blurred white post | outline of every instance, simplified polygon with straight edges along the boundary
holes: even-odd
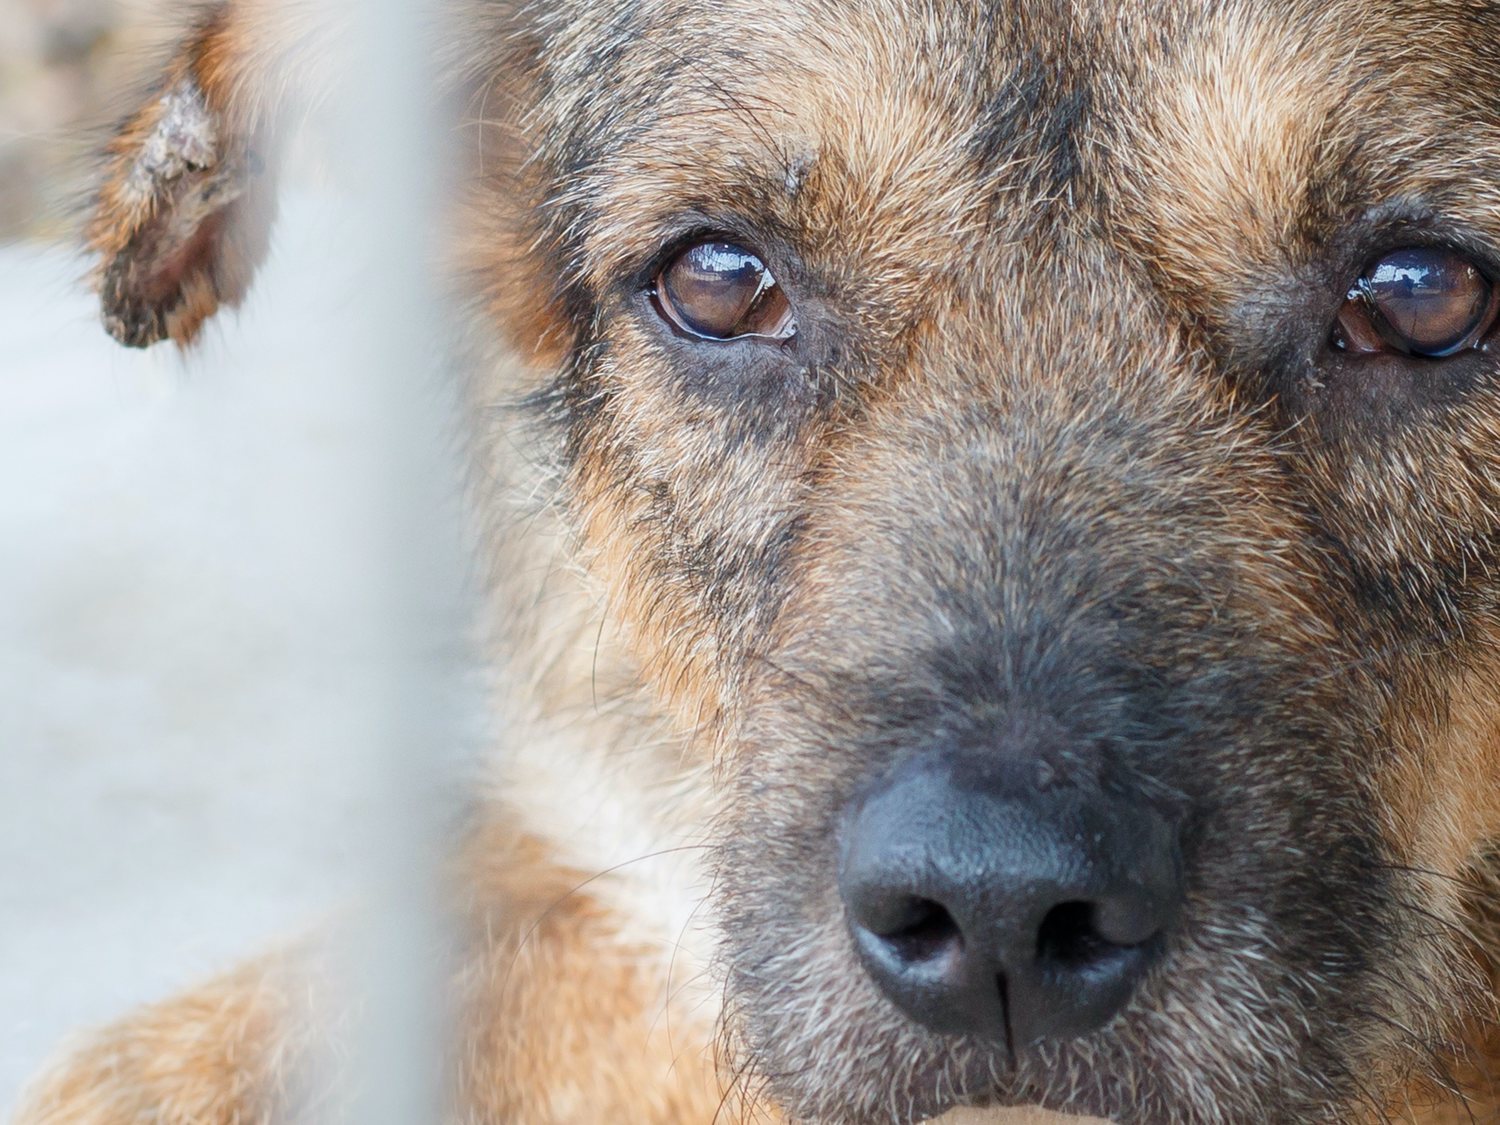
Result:
[[[455,751],[468,733],[466,673],[472,668],[461,544],[458,395],[449,379],[433,263],[436,259],[447,138],[433,73],[436,4],[420,0],[323,0],[342,7],[340,20],[349,28],[347,81],[333,95],[338,189],[351,191],[350,252],[359,282],[346,307],[346,323],[329,335],[348,374],[348,396],[364,437],[354,447],[365,471],[371,537],[368,569],[369,766],[376,785],[367,845],[373,891],[370,912],[359,917],[351,963],[358,999],[348,1118],[362,1125],[434,1125],[442,1117],[441,1069],[448,1032],[444,1016],[443,909],[436,883]]]

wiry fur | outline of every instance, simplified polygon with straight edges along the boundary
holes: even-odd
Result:
[[[445,66],[473,111],[450,263],[471,338],[478,498],[489,523],[498,642],[525,656],[496,694],[514,738],[458,874],[474,919],[460,985],[466,1019],[454,1115],[461,1121],[695,1121],[760,1115],[830,1123],[905,1122],[965,1105],[1026,1106],[1141,1123],[1493,1120],[1492,848],[1500,829],[1500,366],[1488,350],[1430,367],[1333,353],[1327,334],[1351,278],[1384,248],[1433,240],[1500,262],[1500,8],[1476,0],[1162,3],[1035,0],[875,0],[857,5],[502,0],[459,4]],[[882,999],[852,956],[833,874],[841,810],[895,761],[945,739],[998,748],[1023,723],[1047,724],[1087,750],[1048,762],[1069,781],[1150,802],[1183,824],[1188,903],[1162,964],[1103,1032],[1007,1057],[990,1045],[923,1032]],[[208,312],[241,293],[264,229],[183,204],[184,177],[209,175],[226,207],[254,189],[239,169],[291,104],[274,60],[298,6],[235,0],[206,7],[156,95],[115,144],[93,230],[109,323],[127,342],[190,341]],[[100,1055],[193,1008],[192,998],[116,1030],[43,1089],[24,1122],[125,1121],[149,1102],[170,1122],[244,1120],[268,1101],[285,1031],[236,1023],[233,1079],[210,1063],[140,1069],[127,1098],[93,1081]],[[707,232],[755,246],[795,300],[800,332],[793,348],[690,344],[664,330],[644,291],[670,249]]]

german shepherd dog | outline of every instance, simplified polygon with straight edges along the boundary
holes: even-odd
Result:
[[[804,0],[466,0],[443,70],[476,120],[452,213],[452,278],[477,345],[470,367],[496,612],[515,661],[498,693],[512,736],[461,862],[471,924],[459,973],[452,1121],[482,1123],[1014,1121],[1053,1114],[1144,1124],[1498,1120],[1491,878],[1500,807],[1500,6],[1486,0]],[[189,343],[216,308],[239,300],[266,246],[282,96],[321,40],[293,5],[227,0],[198,9],[160,83],[113,140],[91,231],[106,325],[124,344]],[[277,1120],[304,1032],[282,964],[267,960],[108,1029],[34,1090],[25,1125],[226,1125]]]

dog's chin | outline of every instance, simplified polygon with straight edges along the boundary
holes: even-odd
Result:
[[[957,1108],[930,1120],[931,1125],[1109,1125],[1104,1119],[1059,1114],[1044,1109],[1027,1107],[997,1108]]]

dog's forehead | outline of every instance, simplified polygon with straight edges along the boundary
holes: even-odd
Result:
[[[1032,229],[1040,216],[1096,224],[1103,206],[1114,226],[1161,250],[1164,270],[1191,287],[1213,289],[1242,262],[1265,266],[1298,241],[1325,237],[1328,219],[1396,198],[1441,196],[1466,219],[1493,224],[1494,205],[1473,184],[1476,153],[1500,151],[1491,92],[1500,66],[1500,16],[1472,4],[1187,3],[1117,4],[1093,0],[912,0],[864,5],[725,2],[714,6],[659,0],[569,24],[553,94],[554,164],[568,170],[573,195],[588,202],[591,268],[603,275],[640,256],[662,233],[643,220],[670,211],[721,212],[727,202],[795,235],[804,248],[829,241],[887,288],[930,282],[934,263],[971,259],[977,248]]]

